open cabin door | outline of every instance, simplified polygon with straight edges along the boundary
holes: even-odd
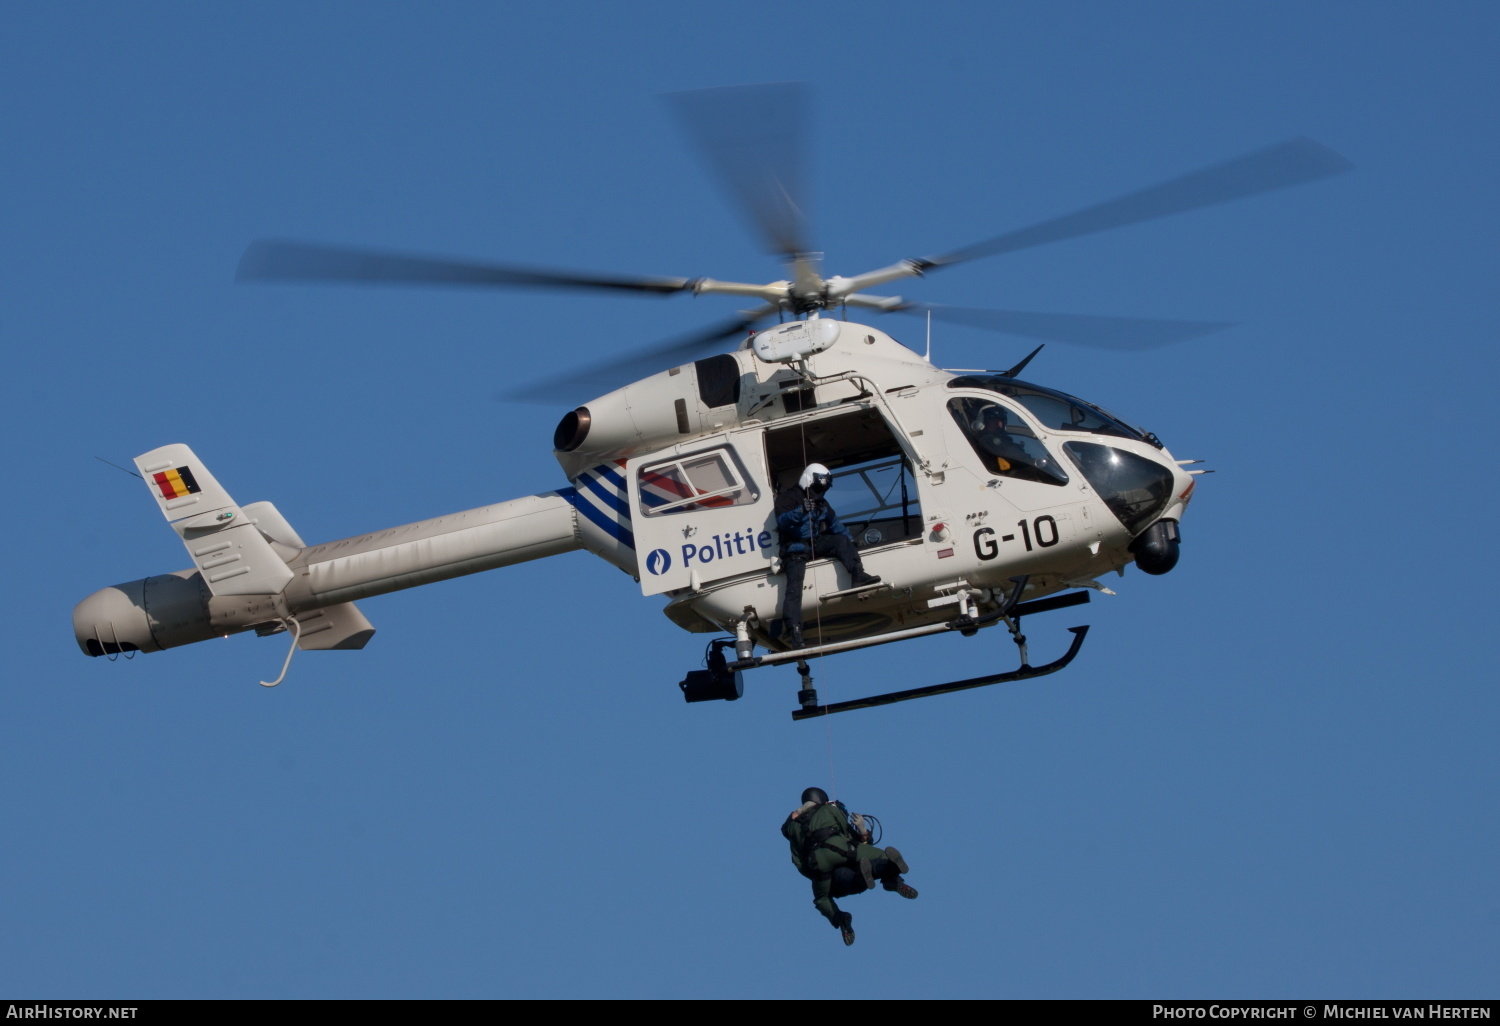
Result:
[[[731,438],[727,436],[684,445],[679,453],[657,453],[627,461],[626,468],[643,594],[652,595],[769,568],[777,550],[773,514],[774,498],[768,485],[759,431]]]
[[[765,440],[773,488],[784,489],[795,485],[807,464],[817,462],[829,467],[834,482],[826,497],[861,550],[907,541],[924,533],[918,487],[901,444],[879,411],[866,408],[855,410],[838,410],[767,430]]]

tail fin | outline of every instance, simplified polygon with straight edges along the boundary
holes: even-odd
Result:
[[[276,551],[187,445],[175,444],[161,447],[134,459],[161,511],[179,535],[213,596],[278,595],[294,575]]]
[[[176,443],[149,452],[134,460],[162,512],[180,536],[213,597],[280,595],[295,575],[287,564],[307,546],[271,502],[256,502],[240,508],[188,446]],[[300,630],[299,645],[303,650],[361,649],[376,631],[353,603],[343,603],[297,614]]]

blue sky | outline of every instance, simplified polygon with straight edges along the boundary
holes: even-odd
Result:
[[[44,997],[1494,997],[1500,953],[1500,789],[1492,644],[1497,251],[1496,8],[1478,3],[1312,4],[630,4],[9,5],[0,15],[0,330],[6,347],[4,434],[19,457],[7,491],[6,684],[0,727],[0,993]],[[500,403],[500,392],[728,316],[734,301],[233,284],[235,263],[251,239],[274,236],[613,271],[765,281],[780,274],[700,168],[659,96],[680,89],[790,79],[813,84],[811,184],[817,238],[838,274],[953,248],[1304,133],[1348,156],[1353,174],[1199,213],[954,268],[903,291],[932,302],[1237,322],[1234,330],[1146,356],[1049,346],[1027,374],[1116,410],[1207,465],[1173,574],[1118,581],[1119,596],[1029,623],[1035,652],[1060,650],[1074,621],[1095,628],[1073,668],[1044,680],[794,725],[794,673],[763,670],[740,703],[685,706],[674,684],[702,652],[625,575],[583,552],[362,602],[379,633],[364,652],[301,654],[281,688],[256,687],[281,664],[283,640],[238,637],[114,663],[83,658],[71,640],[70,607],[95,588],[185,566],[182,548],[135,480],[106,466],[171,441],[191,443],[240,502],[269,499],[314,543],[560,486],[550,435],[561,409]],[[860,942],[845,951],[788,863],[777,826],[809,783],[880,816],[923,896],[850,898]],[[909,642],[823,662],[817,683],[829,699],[976,675],[1014,660],[1003,635]],[[934,356],[944,366],[1004,366],[1030,350],[1027,341],[941,325]],[[916,343],[918,321],[879,324]]]

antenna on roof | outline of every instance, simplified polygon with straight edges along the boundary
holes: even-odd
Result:
[[[1044,347],[1045,343],[1035,349],[1017,364],[1006,371],[1001,372],[1000,376],[1007,378],[1015,378],[1027,365]]]

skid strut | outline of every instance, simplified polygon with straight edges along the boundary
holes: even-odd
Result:
[[[801,678],[801,688],[798,693],[797,698],[804,716],[817,715],[819,711],[818,696],[813,684],[813,679],[810,674],[810,668],[807,661],[798,659],[797,668]]]

